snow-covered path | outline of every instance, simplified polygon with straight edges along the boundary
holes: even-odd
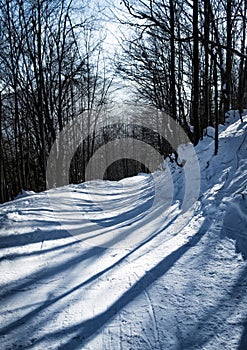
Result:
[[[29,194],[1,206],[0,226],[1,252],[0,266],[1,280],[0,349],[109,349],[116,350],[157,349],[172,350],[213,349],[247,350],[247,265],[243,257],[247,256],[247,222],[246,218],[247,198],[247,116],[244,122],[231,118],[228,126],[221,128],[219,155],[213,158],[213,139],[208,137],[198,145],[196,150],[201,170],[201,194],[190,212],[181,215],[181,205],[184,179],[182,170],[170,165],[168,171],[160,171],[152,175],[142,175],[117,182],[107,182],[99,181],[66,187],[39,194]],[[175,187],[172,192],[170,184],[171,176]]]

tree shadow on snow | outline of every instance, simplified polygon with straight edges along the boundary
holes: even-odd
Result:
[[[247,348],[247,319],[246,319],[244,324],[243,325],[243,329],[244,327],[241,337],[240,342],[238,348],[238,350],[246,350]]]
[[[5,302],[10,298],[14,298],[18,293],[20,291],[35,289],[36,283],[41,284],[48,284],[55,276],[65,272],[83,261],[93,258],[98,258],[105,253],[109,249],[100,247],[92,247],[82,254],[66,260],[59,264],[53,265],[50,267],[46,267],[34,273],[29,275],[27,279],[12,282],[4,286],[4,292],[0,293],[0,299]],[[63,293],[56,296],[52,295],[38,306],[24,315],[5,326],[0,329],[0,337],[20,328],[20,332],[22,326],[27,323],[31,324],[30,327],[35,327],[35,319],[38,315],[52,306],[78,290],[82,289],[90,283],[96,280],[114,268],[117,267],[136,251],[159,235],[167,227],[177,218],[175,216],[164,228],[158,231],[118,260],[115,263],[100,271],[86,280],[71,289],[67,290]],[[64,249],[71,247],[71,245],[78,243],[77,241],[61,247]],[[48,251],[56,250],[56,247],[55,247]],[[41,325],[39,321],[39,328]],[[46,318],[45,322],[47,322]]]
[[[219,299],[214,306],[208,308],[195,324],[189,329],[186,329],[186,334],[183,335],[182,332],[177,331],[178,344],[175,350],[187,350],[203,348],[206,345],[216,337],[221,334],[225,325],[234,312],[239,308],[241,303],[244,303],[245,293],[243,293],[244,287],[242,286],[247,286],[247,267],[245,267],[238,279],[232,287],[230,291],[219,297]],[[242,335],[238,346],[236,350],[247,350],[247,320],[241,322],[243,329]],[[231,304],[233,300],[235,304]]]
[[[113,318],[127,305],[144,292],[143,291],[149,287],[171,269],[178,260],[192,247],[196,245],[207,231],[211,224],[210,220],[205,220],[199,231],[193,237],[189,242],[182,246],[159,262],[158,264],[151,269],[132,286],[115,302],[104,312],[92,318],[82,322],[75,326],[67,327],[61,331],[57,331],[46,335],[37,340],[34,344],[36,346],[45,339],[49,340],[60,338],[64,336],[66,338],[71,337],[71,339],[59,347],[61,349],[80,349],[87,344],[90,340],[96,336],[103,326],[109,322]]]

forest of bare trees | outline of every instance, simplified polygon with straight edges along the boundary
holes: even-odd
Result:
[[[241,114],[247,103],[246,87],[247,69],[246,20],[247,16],[247,2],[240,0],[223,0],[219,1],[209,0],[180,1],[156,0],[140,0],[134,1],[122,0],[122,4],[128,12],[128,16],[121,16],[120,20],[131,28],[131,37],[126,38],[122,45],[123,53],[118,56],[117,68],[122,77],[134,82],[137,97],[165,111],[174,118],[190,133],[189,123],[194,126],[193,135],[190,135],[195,145],[203,136],[203,131],[206,126],[224,122],[226,112],[232,108],[239,109]]]
[[[88,10],[89,2],[68,0],[0,0],[0,174],[0,203],[14,198],[22,189],[40,191],[46,189],[46,167],[48,155],[55,140],[66,124],[78,116],[83,114],[83,128],[88,128],[91,121],[91,109],[95,115],[100,115],[101,109],[111,102],[109,91],[114,82],[112,77],[116,76],[128,82],[132,88],[132,98],[163,111],[176,120],[195,145],[202,138],[205,128],[210,125],[216,127],[215,144],[215,155],[218,147],[217,132],[219,123],[224,123],[226,112],[231,109],[238,109],[241,114],[247,106],[247,56],[246,33],[247,2],[240,0],[197,0],[193,1],[169,0],[125,0],[116,2],[113,12],[116,16],[116,20],[126,29],[126,34],[119,36],[120,45],[111,62],[111,67],[106,67],[103,41],[98,14]],[[114,128],[108,126],[98,135],[91,134],[84,140],[73,158],[71,169],[71,182],[84,181],[84,171],[87,163],[97,147],[96,140],[100,145],[117,136],[122,127],[118,125]],[[137,128],[138,133],[135,137],[141,139],[143,134],[156,147],[159,141],[159,137]],[[165,155],[171,151],[168,144],[166,151],[161,147],[157,147]],[[104,16],[101,10],[100,17]],[[121,131],[124,137],[128,136]],[[129,165],[123,160],[126,167]]]
[[[101,59],[101,38],[96,33],[95,19],[91,16],[87,16],[87,8],[72,1],[62,0],[53,1],[45,0],[30,1],[16,0],[2,0],[0,6],[0,62],[1,68],[0,75],[0,116],[1,132],[0,136],[1,148],[1,186],[0,201],[12,199],[22,189],[42,190],[46,188],[45,179],[47,158],[53,142],[66,123],[80,114],[91,109],[98,109],[105,101],[110,83],[104,73],[104,63]]]

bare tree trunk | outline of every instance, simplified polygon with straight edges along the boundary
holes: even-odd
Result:
[[[234,0],[227,0],[227,7],[226,11],[227,21],[227,45],[228,49],[226,52],[226,68],[225,75],[226,73],[225,84],[226,84],[225,89],[225,95],[224,110],[224,114],[230,110],[231,106],[232,86],[232,53],[230,49],[232,46],[232,1]]]
[[[209,125],[210,125],[210,112],[209,91],[209,41],[210,22],[209,9],[209,0],[204,0],[204,41],[205,59],[205,63],[204,82],[205,104],[204,121],[203,126],[205,127]]]
[[[217,155],[218,151],[218,133],[219,119],[218,100],[218,82],[217,63],[217,53],[214,57],[214,83],[215,95],[214,99],[215,109],[215,146],[214,154]]]
[[[171,84],[171,94],[170,92],[171,100],[171,115],[174,120],[178,119],[177,118],[176,94],[176,85],[175,64],[175,27],[174,6],[174,1],[170,0],[169,2],[170,10],[170,56],[171,60],[170,64]]]
[[[193,1],[193,87],[192,89],[193,93],[192,102],[192,106],[194,125],[194,144],[196,145],[198,142],[200,138],[200,130],[199,107],[199,44],[198,21],[198,0]]]
[[[244,97],[245,79],[244,62],[244,58],[242,57],[240,58],[239,77],[238,96],[238,105],[240,117],[242,122],[243,122],[242,116],[243,110],[243,106],[244,100],[243,102]],[[245,48],[246,34],[246,27],[247,7],[247,1],[245,1],[243,12],[243,19],[242,36],[241,51],[243,54],[247,53],[247,48]],[[247,64],[247,59],[245,59],[245,64]]]
[[[4,202],[5,200],[5,190],[4,175],[4,171],[3,148],[2,129],[2,102],[1,91],[0,94],[0,203]]]
[[[42,18],[42,13],[41,15],[42,7],[42,0],[38,0],[37,4],[38,8],[37,9],[38,13],[37,34],[38,56],[38,81],[37,79],[38,87],[38,115],[40,131],[41,141],[41,148],[42,170],[44,179],[45,181],[46,171],[46,154],[45,133],[44,125],[45,123],[43,109],[43,101],[42,86],[43,76],[42,55],[42,22],[41,24]]]

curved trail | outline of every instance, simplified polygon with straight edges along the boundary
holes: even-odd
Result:
[[[227,208],[227,203],[234,199],[238,190],[245,191],[246,151],[246,116],[244,124],[234,119],[229,127],[224,127],[220,135],[219,156],[213,158],[213,140],[209,138],[199,145],[197,151],[202,171],[200,199],[190,211],[181,216],[181,194],[184,179],[181,170],[169,165],[169,173],[161,170],[153,175],[142,175],[117,182],[106,182],[98,181],[56,189],[48,193],[32,194],[1,206],[0,226],[1,250],[0,266],[1,276],[0,342],[3,349],[30,349],[45,350],[49,349],[126,350],[217,350],[245,350],[247,287],[247,264],[235,250],[235,242],[222,232],[222,224]],[[171,175],[175,188],[172,194],[170,190]],[[153,176],[157,180],[154,188]],[[155,190],[157,195],[154,202]]]

